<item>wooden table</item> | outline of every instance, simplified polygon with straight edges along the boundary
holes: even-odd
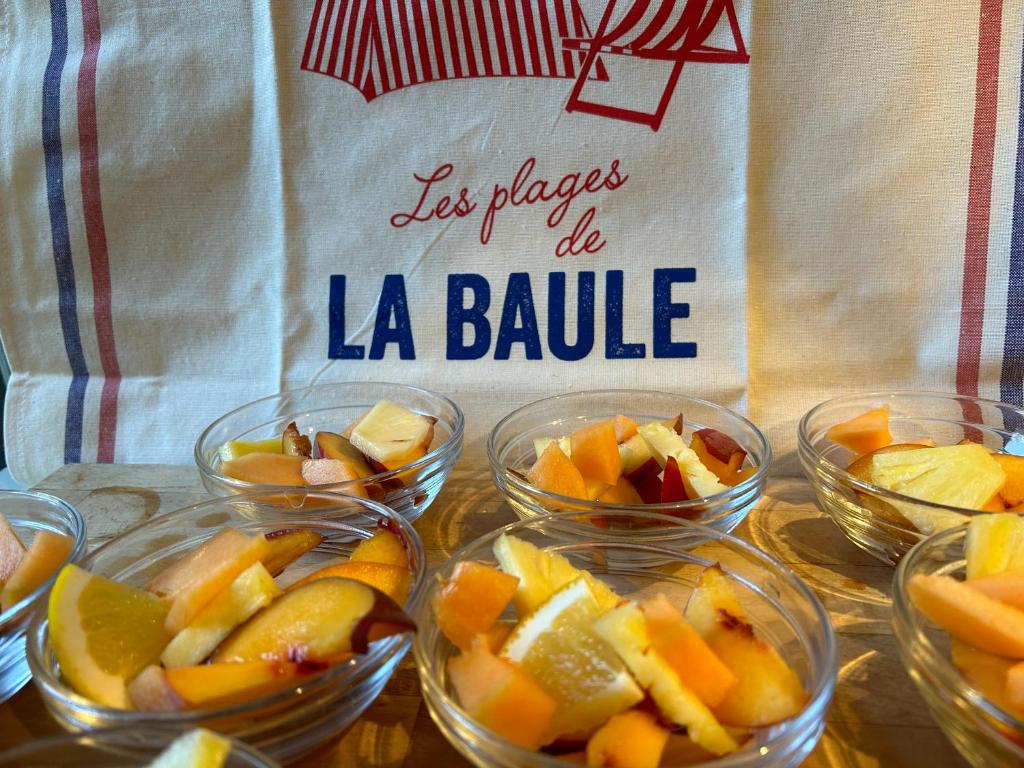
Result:
[[[801,478],[772,479],[764,500],[735,533],[792,567],[817,593],[833,619],[840,655],[839,679],[824,738],[805,766],[927,766],[931,768],[966,765],[939,731],[900,662],[891,630],[889,601],[892,570],[854,547],[815,505],[809,485]],[[69,501],[86,516],[92,547],[145,519],[207,498],[193,467],[153,465],[69,465],[50,476],[37,487]],[[303,766],[386,766],[390,768],[467,765],[436,729],[420,697],[418,678],[409,657],[386,687],[385,692],[342,737],[299,762]],[[487,471],[456,469],[437,501],[416,524],[432,567],[445,562],[461,545],[516,518],[492,484]],[[0,708],[0,748],[61,731],[46,711],[32,684]]]

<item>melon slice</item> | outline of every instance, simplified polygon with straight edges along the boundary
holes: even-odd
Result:
[[[0,591],[0,611],[6,611],[44,584],[58,571],[68,558],[74,545],[72,537],[50,531],[39,531],[21,560]]]
[[[849,449],[854,453],[859,455],[870,452],[889,445],[892,441],[889,425],[889,407],[883,407],[870,410],[847,421],[833,426],[826,433],[827,439]]]
[[[6,519],[0,513],[0,588],[8,580],[24,556],[25,550],[24,546],[15,532]]]

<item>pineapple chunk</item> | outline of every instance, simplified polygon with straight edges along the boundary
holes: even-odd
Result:
[[[566,457],[571,457],[571,440],[569,436],[563,436],[559,438],[536,438],[533,442],[537,459],[539,459],[549,444],[555,441]]]
[[[664,467],[668,456],[672,456],[676,461],[680,471],[700,497],[708,497],[722,492],[728,489],[711,470],[704,466],[696,453],[685,442],[681,435],[660,423],[651,423],[640,427],[638,431],[646,443],[653,457]]]
[[[703,702],[681,683],[673,668],[652,648],[643,613],[635,603],[629,602],[607,613],[594,623],[594,630],[615,649],[640,684],[647,690],[666,718],[678,725],[686,727],[688,735],[698,744],[718,756],[737,750],[738,746]]]
[[[353,429],[350,438],[350,443],[367,456],[379,462],[389,469],[394,469],[424,456],[433,438],[434,420],[409,410],[391,401],[383,400],[375,405],[358,423]]]
[[[623,475],[628,475],[652,458],[651,452],[641,434],[635,434],[618,445]]]
[[[1013,512],[974,516],[971,520],[967,530],[964,546],[965,550],[967,579],[972,579],[1018,569],[1024,569],[1024,519]]]
[[[867,479],[874,484],[923,501],[968,509],[979,509],[999,491],[1005,481],[1006,473],[984,447],[973,443],[888,453],[877,453],[873,456]],[[892,501],[897,510],[925,535],[967,522],[966,516],[956,513],[925,509],[919,505]]]
[[[217,450],[222,461],[231,461],[251,453],[270,453],[279,454],[283,453],[283,437],[279,435],[274,437],[255,441],[231,440],[225,443]]]
[[[194,729],[177,738],[153,761],[148,764],[148,768],[219,768],[225,764],[231,750],[231,743],[225,738],[205,729]]]

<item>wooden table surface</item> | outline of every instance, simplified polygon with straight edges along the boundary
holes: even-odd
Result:
[[[817,593],[831,616],[839,642],[839,680],[823,740],[805,765],[811,767],[923,766],[942,768],[966,765],[939,731],[900,662],[890,624],[890,586],[893,570],[854,547],[815,505],[809,484],[801,478],[777,478],[769,482],[767,495],[735,533],[793,568]],[[151,465],[68,465],[44,480],[38,487],[75,505],[86,517],[92,547],[142,520],[207,498],[194,467]],[[409,654],[381,696],[343,736],[300,761],[301,766],[385,766],[392,768],[467,766],[435,727],[420,697],[418,679]],[[442,564],[464,543],[517,518],[494,487],[487,471],[456,469],[435,503],[415,525],[422,538],[431,567]],[[0,748],[61,731],[50,717],[32,684],[0,707]]]

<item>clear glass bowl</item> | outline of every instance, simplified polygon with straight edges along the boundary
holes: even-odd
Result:
[[[949,575],[962,580],[965,576],[964,542],[967,525],[940,532],[926,539],[909,551],[899,564],[894,577],[892,622],[901,659],[939,726],[966,761],[977,768],[990,768],[994,766],[1024,766],[1024,723],[999,708],[968,683],[952,663],[949,635],[928,620],[910,599],[906,586],[915,574]]]
[[[37,532],[46,530],[72,537],[74,544],[64,564],[79,562],[85,554],[87,543],[86,525],[80,513],[67,502],[44,493],[25,491],[0,491],[0,512],[8,521],[24,545],[28,547]],[[45,583],[0,615],[0,704],[17,693],[31,677],[25,653],[25,634],[34,608],[43,601],[55,578],[59,567]]]
[[[883,562],[895,565],[906,552],[925,537],[897,511],[897,506],[920,513],[974,515],[977,511],[927,502],[900,494],[858,479],[845,470],[856,456],[849,450],[828,440],[825,435],[829,428],[872,409],[888,405],[890,412],[889,424],[894,444],[932,438],[937,446],[953,445],[968,437],[994,450],[1001,450],[1024,422],[1024,411],[1009,404],[950,394],[899,391],[861,394],[841,397],[818,404],[804,415],[798,427],[798,451],[801,465],[814,490],[820,507],[829,515],[852,542]]]
[[[813,592],[785,566],[737,538],[712,529],[645,512],[629,513],[653,532],[644,539],[591,525],[588,536],[569,541],[565,535],[565,524],[574,525],[579,512],[557,514],[518,522],[486,534],[457,552],[437,574],[448,579],[458,561],[473,560],[496,566],[492,543],[503,533],[515,535],[539,547],[562,554],[577,567],[590,572],[608,584],[622,597],[643,598],[663,591],[677,606],[683,606],[704,567],[718,561],[725,570],[759,635],[773,645],[798,674],[811,697],[807,705],[796,717],[759,731],[739,752],[701,765],[705,768],[762,768],[766,766],[797,766],[813,749],[824,730],[825,718],[837,681],[837,654],[835,637],[828,615]],[[573,764],[562,759],[521,748],[475,722],[458,704],[446,673],[446,661],[458,651],[440,632],[433,618],[431,600],[440,587],[440,579],[433,579],[416,605],[416,618],[419,629],[413,645],[423,696],[431,716],[443,734],[460,753],[476,766],[507,768],[562,768]],[[514,619],[514,611],[510,606],[503,618]]]
[[[151,727],[131,727],[72,734],[34,740],[14,748],[0,752],[0,768],[49,768],[60,765],[73,765],[77,768],[139,768],[148,765],[173,740],[184,733],[186,729]],[[277,768],[278,764],[256,750],[233,739],[231,748],[223,768]]]
[[[371,644],[369,653],[304,678],[302,685],[235,706],[174,712],[147,712],[109,708],[81,696],[64,683],[50,643],[46,611],[36,612],[27,637],[27,652],[34,679],[51,714],[68,730],[146,726],[207,727],[251,744],[282,763],[297,758],[340,733],[354,721],[378,695],[411,645],[409,634],[393,636]],[[358,497],[291,489],[296,509],[286,509],[277,493],[223,497],[164,514],[127,531],[94,551],[81,566],[102,576],[138,586],[228,525],[254,535],[276,530],[301,528],[319,531],[325,538],[324,542],[291,565],[286,573],[297,578],[347,555],[362,540],[372,535],[380,518],[389,520],[405,537],[412,575],[408,611],[424,587],[426,563],[420,539],[410,523],[384,505]]]
[[[596,518],[603,527],[623,522],[614,513],[636,511],[653,512],[691,520],[725,532],[734,529],[756,505],[764,492],[772,454],[769,443],[753,423],[727,408],[705,401],[673,393],[643,390],[600,390],[578,392],[535,401],[509,414],[494,427],[488,439],[488,456],[495,484],[522,520],[550,513],[573,510],[605,513],[605,517]],[[573,498],[539,490],[508,469],[524,474],[536,460],[534,438],[558,438],[586,425],[610,418],[621,413],[642,424],[669,419],[681,413],[684,420],[683,435],[688,444],[691,433],[705,427],[716,429],[733,438],[748,454],[745,466],[758,466],[757,470],[751,477],[722,493],[705,498],[658,504],[619,505]]]
[[[220,460],[218,449],[229,440],[257,440],[281,434],[290,422],[295,421],[299,431],[312,437],[316,431],[340,432],[380,400],[390,400],[418,413],[436,418],[434,439],[430,450],[423,458],[398,468],[346,483],[314,486],[318,489],[349,494],[369,481],[386,489],[382,501],[410,521],[419,517],[435,499],[461,452],[464,427],[463,414],[457,405],[448,398],[424,389],[392,383],[368,382],[344,382],[319,385],[280,393],[254,401],[222,416],[205,429],[197,441],[194,456],[203,484],[211,494],[218,496],[276,490],[282,493],[291,493],[296,486],[279,486],[250,483],[227,477],[219,472]]]

